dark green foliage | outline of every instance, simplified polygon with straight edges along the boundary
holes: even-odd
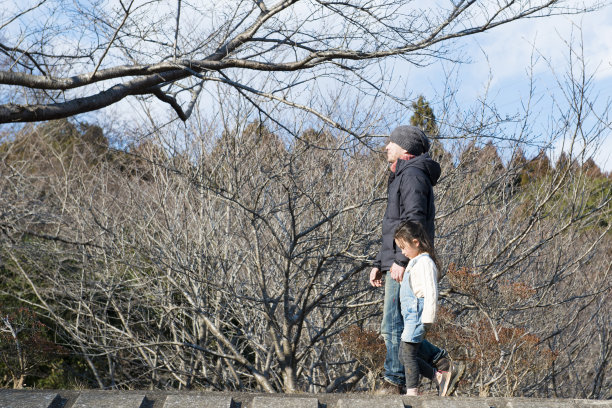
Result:
[[[412,104],[413,114],[410,118],[410,124],[419,127],[427,134],[430,139],[431,143],[429,154],[435,160],[441,163],[452,159],[451,155],[447,152],[441,142],[435,114],[428,101],[421,95]]]
[[[410,124],[421,128],[425,133],[431,137],[437,137],[439,133],[435,115],[433,110],[430,106],[428,101],[421,94],[416,101],[412,102],[412,107],[414,112],[410,119]]]
[[[31,310],[22,307],[17,309],[0,308],[0,375],[4,375],[10,385],[14,388],[21,388],[26,385],[25,381],[29,377],[40,378],[45,376],[44,372],[55,358],[66,353],[64,349],[49,339],[48,329]]]

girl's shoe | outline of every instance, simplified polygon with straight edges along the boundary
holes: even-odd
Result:
[[[448,394],[449,385],[450,385],[453,373],[453,368],[451,365],[451,371],[443,371],[439,370],[436,374],[436,383],[438,387],[438,396],[447,396]]]
[[[419,396],[418,388],[408,388],[407,387],[405,396]]]

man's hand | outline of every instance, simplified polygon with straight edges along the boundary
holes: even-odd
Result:
[[[380,269],[376,267],[373,267],[370,273],[370,284],[374,287],[381,287],[382,285],[382,273]]]
[[[405,270],[405,267],[400,266],[395,263],[393,263],[390,270],[391,276],[391,278],[400,283],[402,282]]]

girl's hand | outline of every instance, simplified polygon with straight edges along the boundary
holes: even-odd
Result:
[[[391,277],[391,278],[400,283],[402,282],[405,270],[405,267],[400,266],[395,263],[394,262],[390,269]]]

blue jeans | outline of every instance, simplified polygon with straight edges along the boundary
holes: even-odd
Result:
[[[384,366],[384,377],[387,381],[397,385],[405,385],[405,377],[404,368],[399,357],[399,353],[401,342],[401,337],[404,327],[399,298],[401,284],[391,278],[389,270],[385,277],[385,290],[383,312],[383,316],[381,326],[381,333],[384,339],[386,347],[386,356]],[[426,340],[423,340],[418,351],[418,357],[431,365],[435,366],[435,362],[445,355],[446,351],[437,347]]]

